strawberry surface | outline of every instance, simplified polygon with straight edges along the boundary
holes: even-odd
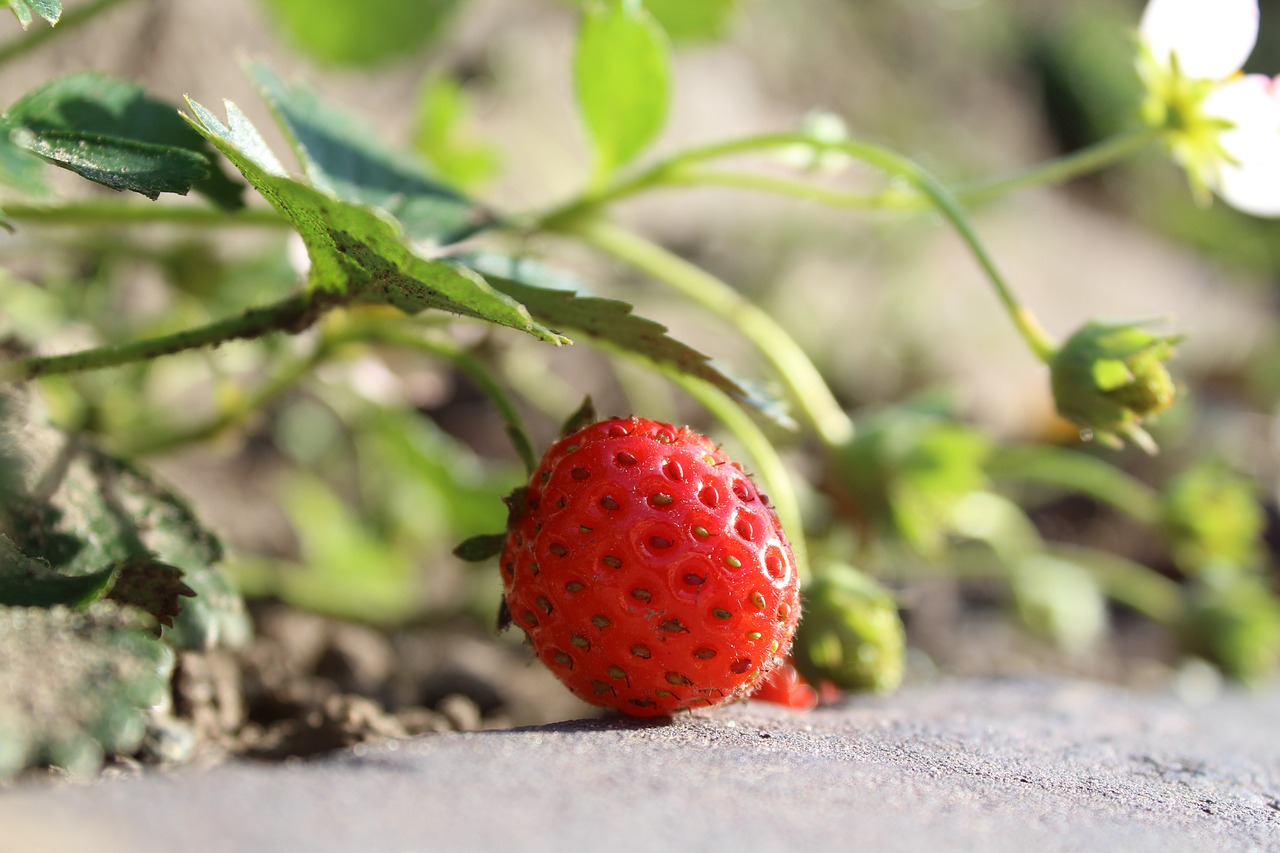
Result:
[[[603,420],[563,438],[549,449],[522,495],[513,495],[512,515],[500,562],[506,603],[512,621],[525,631],[539,657],[579,698],[632,715],[650,716],[742,698],[785,659],[799,618],[798,578],[794,558],[773,509],[742,468],[700,433],[639,418]]]

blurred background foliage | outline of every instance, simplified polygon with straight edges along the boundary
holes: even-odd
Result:
[[[628,203],[622,218],[741,289],[800,339],[860,428],[856,439],[834,456],[782,431],[771,432],[800,481],[815,564],[854,565],[888,584],[904,611],[917,667],[973,671],[1044,664],[1137,680],[1194,653],[1247,680],[1266,680],[1280,665],[1280,612],[1275,554],[1280,343],[1276,321],[1280,224],[1194,203],[1183,176],[1158,148],[1068,185],[982,204],[974,220],[1017,287],[1057,335],[1095,314],[1163,316],[1189,337],[1173,366],[1183,400],[1157,427],[1161,456],[1097,448],[1052,414],[1046,375],[1016,342],[968,260],[932,216],[843,212],[718,190],[677,191]],[[499,588],[496,572],[465,567],[448,553],[462,539],[503,527],[502,498],[523,476],[484,391],[450,361],[374,344],[346,347],[272,395],[253,397],[275,366],[304,352],[298,338],[274,336],[119,369],[47,380],[40,384],[53,419],[162,472],[228,540],[236,556],[231,568],[245,592],[379,624],[494,618]],[[1139,0],[936,0],[905,4],[767,0],[645,0],[675,45],[673,115],[658,150],[796,125],[815,108],[840,116],[851,134],[911,155],[950,183],[1009,173],[1137,126],[1140,95],[1132,63]],[[356,111],[448,181],[509,211],[541,210],[580,190],[591,164],[573,109],[569,69],[579,4],[570,0],[232,0],[217,4],[120,2],[93,28],[66,35],[56,50],[11,58],[0,67],[6,91],[21,94],[55,74],[92,68],[140,82],[148,92],[176,102],[185,92],[207,104],[227,95],[271,133],[234,57],[260,54]],[[26,221],[0,239],[0,329],[52,352],[182,330],[286,295],[299,281],[298,248],[283,228],[256,226],[69,228]],[[603,414],[635,412],[696,425],[733,445],[736,440],[662,377],[584,348],[558,351],[503,331],[459,321],[439,328],[440,339],[466,352],[511,388],[539,446],[587,392]],[[743,376],[766,375],[759,356],[725,325],[573,245],[543,237],[534,244],[580,274],[596,293],[624,299]],[[867,619],[840,621],[827,597],[810,603],[831,630],[813,643],[816,678],[850,670],[850,686],[879,686],[831,644],[852,643],[884,612],[884,596],[837,569],[816,590],[835,601],[870,601]],[[1249,69],[1280,71],[1280,2],[1263,2],[1263,33]],[[857,169],[830,178],[843,189],[867,185]],[[1042,647],[1008,632],[1015,621],[1046,641]]]

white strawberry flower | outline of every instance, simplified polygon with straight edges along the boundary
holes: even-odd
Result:
[[[1143,111],[1148,122],[1164,129],[1166,141],[1175,159],[1186,169],[1195,190],[1206,194],[1210,190],[1237,209],[1260,216],[1280,216],[1280,82],[1259,74],[1242,75],[1241,69],[1256,44],[1259,24],[1258,0],[1149,0],[1139,28],[1143,52],[1139,67],[1149,96]]]

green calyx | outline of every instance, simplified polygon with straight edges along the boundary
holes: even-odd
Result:
[[[904,669],[905,632],[893,595],[874,580],[847,565],[827,566],[803,591],[805,615],[797,632],[793,653],[797,669],[814,684],[825,679],[848,691],[891,692],[901,683]]]
[[[1229,123],[1204,111],[1204,103],[1219,81],[1190,78],[1183,74],[1173,54],[1171,64],[1160,64],[1145,48],[1141,51],[1138,68],[1146,93],[1140,112],[1145,123],[1161,132],[1164,144],[1175,161],[1185,169],[1194,195],[1200,203],[1207,204],[1210,198],[1210,190],[1221,164],[1231,160],[1221,145],[1220,136],[1231,127]]]
[[[1060,414],[1072,421],[1097,440],[1118,448],[1126,438],[1154,455],[1158,448],[1142,425],[1172,407],[1177,397],[1177,388],[1164,363],[1173,355],[1178,337],[1154,334],[1135,324],[1106,324],[1091,320],[1067,340],[1050,361],[1051,380],[1055,403]]]

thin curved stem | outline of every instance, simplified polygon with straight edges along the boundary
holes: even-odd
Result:
[[[916,209],[927,202],[946,218],[973,254],[1020,335],[1040,360],[1049,362],[1057,346],[1030,311],[1020,303],[975,232],[960,205],[960,200],[979,201],[1024,188],[1058,182],[1088,173],[1137,152],[1160,138],[1159,129],[1146,128],[1117,136],[1077,152],[1008,177],[964,185],[953,192],[913,161],[880,147],[853,140],[825,141],[794,133],[768,134],[724,142],[684,151],[636,175],[558,207],[535,219],[534,228],[553,230],[580,230],[575,223],[592,218],[597,211],[615,201],[649,190],[672,186],[717,185],[777,193],[844,208]],[[700,164],[736,156],[805,145],[815,151],[834,151],[846,154],[908,183],[915,193],[894,191],[866,195],[830,190],[798,181],[739,172],[715,171],[695,168]]]
[[[1144,127],[1111,137],[1077,151],[1010,175],[993,179],[957,184],[952,191],[956,197],[966,203],[981,202],[1025,189],[1061,183],[1096,171],[1138,153],[1161,139],[1164,131],[1156,127]]]
[[[818,189],[812,193],[800,189],[811,185],[801,181],[692,170],[702,163],[800,145],[818,150],[838,150],[843,142],[818,140],[799,134],[769,134],[687,149],[636,174],[552,209],[537,219],[542,223],[583,215],[642,192],[673,186],[714,185],[734,186],[810,198],[815,201],[829,199],[837,207],[907,211],[927,209],[932,203],[926,194],[893,191],[864,194]],[[1162,129],[1145,127],[1114,136],[1066,155],[1003,177],[959,183],[950,190],[956,199],[967,203],[985,201],[1020,190],[1064,182],[1093,172],[1132,155],[1161,139]]]
[[[994,288],[998,298],[1026,343],[1041,361],[1049,362],[1058,347],[1027,307],[1021,304],[975,232],[956,198],[936,179],[923,168],[906,158],[882,148],[855,141],[842,141],[835,148],[905,180],[929,198],[937,209],[951,224],[965,243]]]
[[[630,194],[656,189],[707,186],[754,191],[790,197],[840,209],[909,212],[930,208],[931,201],[917,191],[891,188],[877,192],[862,193],[836,189],[793,178],[758,173],[663,164],[648,172],[646,176],[618,187],[609,200],[616,201]],[[1159,129],[1145,128],[1116,136],[1068,155],[1007,176],[955,185],[949,191],[962,203],[981,203],[1021,190],[1063,182],[1091,173],[1142,150],[1161,138]]]
[[[1177,625],[1185,614],[1184,593],[1177,582],[1154,571],[1148,567],[1118,555],[1066,543],[1052,543],[1047,546],[1048,553],[1073,561],[1090,571],[1108,597],[1150,618],[1157,623],[1170,627]]]
[[[536,467],[536,460],[519,415],[510,397],[477,360],[459,348],[428,338],[411,325],[353,321],[326,331],[313,351],[305,357],[296,359],[248,395],[243,401],[229,408],[202,424],[125,445],[120,451],[123,455],[137,456],[161,453],[192,443],[213,438],[238,424],[273,401],[317,367],[330,359],[346,346],[358,344],[384,344],[414,349],[451,361],[473,381],[497,408],[516,451],[530,475]]]
[[[853,424],[808,356],[794,339],[766,312],[723,281],[639,235],[620,227],[598,220],[577,220],[568,231],[600,250],[672,286],[688,298],[729,321],[747,337],[772,364],[801,412],[828,446],[839,446],[853,437]]]

